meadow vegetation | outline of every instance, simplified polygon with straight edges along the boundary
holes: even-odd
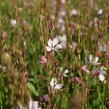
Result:
[[[109,0],[0,0],[0,109],[109,109],[109,44]]]

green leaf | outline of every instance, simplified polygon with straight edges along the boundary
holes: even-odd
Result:
[[[28,82],[27,85],[30,91],[36,96],[38,95],[35,88],[32,83]]]

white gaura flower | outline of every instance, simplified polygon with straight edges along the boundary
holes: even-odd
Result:
[[[97,57],[93,57],[91,53],[88,58],[90,64],[94,65],[98,65],[101,64],[97,61],[99,61],[99,57],[95,56]]]
[[[39,105],[39,101],[33,101],[30,97],[29,104],[29,109],[41,109],[41,107]],[[26,109],[27,109],[27,108],[26,107]]]
[[[68,69],[65,69],[63,73],[63,76],[65,77],[69,76],[67,75],[69,72],[69,70]]]
[[[17,21],[13,19],[12,18],[10,22],[11,26],[15,27],[17,23]]]
[[[18,103],[18,105],[19,109],[41,109],[40,104],[39,106],[39,101],[33,101],[31,97],[28,104],[28,105],[24,107],[22,104]]]
[[[59,12],[59,15],[63,17],[66,15],[66,14],[64,10],[63,10]]]
[[[105,79],[105,76],[101,74],[99,75],[99,79],[102,83]]]
[[[46,49],[48,52],[53,51],[58,51],[64,48],[64,46],[62,42],[60,42],[58,37],[55,37],[53,40],[49,39],[48,42],[48,46],[46,46]]]
[[[60,67],[60,74],[61,72],[60,76],[63,77],[68,77],[69,70],[67,69],[64,70],[63,67]]]
[[[66,35],[61,35],[63,36],[58,36],[58,38],[63,48],[66,48],[67,43],[67,39]]]
[[[107,81],[105,80],[106,72],[107,68],[103,66],[99,69],[97,69],[91,72],[98,74],[98,77],[100,81],[105,83]]]
[[[56,78],[52,78],[50,82],[50,85],[52,89],[56,90],[60,90],[63,86],[63,84],[61,83],[57,83],[57,79]]]
[[[39,102],[37,101],[33,101],[32,105],[32,109],[41,109],[40,105],[39,107]]]
[[[107,68],[102,66],[100,69],[99,79],[102,83],[103,82],[105,81],[105,77]]]
[[[103,13],[103,9],[99,9],[101,10],[98,10],[98,15],[104,14]]]

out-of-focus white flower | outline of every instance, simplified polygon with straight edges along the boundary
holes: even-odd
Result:
[[[98,64],[99,58],[100,57],[93,57],[92,54],[90,54],[88,59],[90,64],[97,65],[101,64],[99,62]]]
[[[103,41],[99,41],[98,44],[98,48],[100,52],[104,52],[108,50],[109,49],[108,45],[106,45]]]
[[[60,24],[64,24],[64,20],[62,18],[58,18],[58,19],[57,23]]]
[[[30,97],[29,104],[29,109],[41,109],[41,107],[39,105],[39,101],[33,101]]]
[[[61,72],[60,77],[67,77],[69,75],[66,75],[70,72],[68,71],[70,70],[66,69],[64,71],[63,67],[60,67],[60,74]]]
[[[42,15],[39,16],[39,17],[41,21],[43,21],[45,17]]]
[[[41,109],[41,107],[39,105],[39,101],[34,101],[30,98],[28,105],[24,107],[22,104],[18,103],[19,107],[19,109]]]
[[[53,89],[57,83],[57,79],[56,78],[52,78],[50,82],[50,85]]]
[[[101,74],[99,76],[99,80],[103,82],[105,80],[105,76]]]
[[[100,69],[100,72],[99,77],[100,81],[104,82],[105,81],[105,77],[107,68],[102,66]]]
[[[55,18],[55,17],[52,13],[52,15],[50,15],[50,17],[53,21]]]
[[[103,65],[100,69],[97,69],[92,71],[95,76],[98,76],[100,81],[105,83],[106,82],[105,78],[107,67],[106,69]]]
[[[103,14],[103,9],[99,9],[101,10],[98,10],[98,14],[100,15]]]
[[[66,47],[64,47],[65,45],[61,42],[60,42],[58,37],[55,37],[53,40],[49,39],[48,44],[48,46],[46,46],[46,50],[49,52],[53,50],[54,51],[58,51]]]
[[[66,2],[66,0],[61,0],[61,1],[64,5]]]
[[[15,27],[17,23],[17,21],[13,19],[12,18],[10,22],[11,26]]]
[[[69,72],[69,70],[68,69],[65,69],[63,73],[63,76],[65,77],[69,76],[67,75]]]
[[[59,41],[62,42],[66,43],[67,40],[66,35],[62,35],[64,36],[58,36]]]
[[[64,17],[66,14],[64,10],[63,10],[59,12],[59,15],[62,17]]]
[[[57,85],[56,83],[55,90],[60,90],[63,86],[63,84],[62,83],[58,83]]]
[[[57,79],[56,78],[52,78],[50,82],[50,85],[52,89],[56,90],[60,90],[63,86],[63,84],[61,83],[57,83]]]
[[[32,105],[32,109],[41,109],[40,105],[39,107],[39,102],[37,101],[33,101]]]
[[[64,49],[65,47],[66,49],[67,39],[66,35],[62,35],[64,36],[58,36],[58,38],[60,42]]]
[[[70,11],[70,15],[77,16],[75,15],[79,15],[78,14],[77,10],[74,9]]]

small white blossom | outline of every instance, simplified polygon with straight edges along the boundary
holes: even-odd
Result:
[[[101,10],[98,10],[98,14],[100,15],[103,14],[103,9],[99,9]]]
[[[105,80],[105,76],[101,74],[99,76],[99,80],[103,82]]]
[[[57,83],[57,79],[56,78],[52,78],[50,82],[50,85],[52,89],[56,90],[60,90],[63,86],[63,84],[61,83]]]
[[[64,10],[62,11],[60,11],[59,14],[60,16],[64,17],[66,14]]]
[[[28,105],[24,107],[22,104],[18,103],[19,107],[19,109],[41,109],[41,107],[39,105],[39,101],[34,101],[30,98]]]
[[[62,80],[63,78],[64,77],[68,77],[69,70],[67,69],[64,70],[63,67],[60,67],[60,75],[59,76]]]
[[[39,105],[39,101],[33,101],[30,97],[29,105],[29,109],[41,109],[41,107]]]
[[[60,90],[63,86],[63,84],[62,83],[58,83],[57,85],[56,83],[55,90]]]
[[[66,2],[66,0],[61,0],[61,1],[64,5]]]
[[[67,43],[67,39],[66,35],[62,35],[64,36],[58,36],[58,38],[60,42],[64,49],[65,48],[66,48]]]
[[[64,47],[65,45],[61,42],[60,41],[58,37],[55,38],[53,40],[49,39],[48,44],[48,46],[46,46],[46,50],[49,52],[52,51],[58,51],[66,47]]]
[[[89,63],[95,65],[99,65],[101,63],[98,63],[99,59],[99,57],[94,57],[91,55],[90,54],[88,60],[89,58]]]
[[[12,18],[10,22],[11,26],[15,27],[17,23],[17,21],[13,19]]]
[[[106,81],[105,78],[107,68],[103,66],[100,68],[100,73],[99,77],[100,81],[105,82]]]
[[[64,24],[64,20],[62,18],[58,18],[58,22],[57,20],[58,24]]]
[[[32,109],[41,109],[40,105],[39,107],[39,102],[37,101],[33,101],[32,105]]]
[[[69,76],[67,75],[69,72],[69,70],[67,69],[65,69],[64,73],[63,71],[63,76],[65,77]]]

